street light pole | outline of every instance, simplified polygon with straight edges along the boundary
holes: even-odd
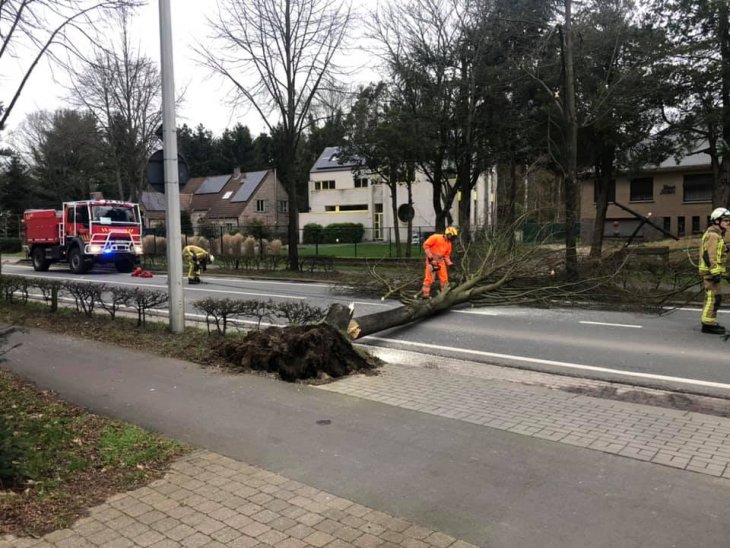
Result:
[[[163,120],[163,146],[165,193],[167,197],[167,211],[166,218],[169,310],[170,329],[174,333],[183,333],[185,325],[182,276],[181,232],[177,141],[176,136],[174,81],[170,0],[159,0],[162,92]]]

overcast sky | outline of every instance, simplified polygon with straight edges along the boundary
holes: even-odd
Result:
[[[176,114],[178,126],[184,123],[194,127],[201,123],[218,135],[227,127],[232,127],[238,122],[248,125],[254,135],[265,130],[265,126],[254,110],[232,112],[226,101],[226,96],[230,89],[223,81],[198,64],[192,48],[198,40],[203,41],[208,32],[205,18],[216,7],[216,0],[171,0],[172,7],[173,27],[174,74],[177,94],[185,89],[184,103]],[[63,74],[50,68],[46,62],[38,66],[9,119],[8,128],[11,131],[24,120],[27,114],[39,110],[52,110],[65,106],[65,90],[63,84]],[[143,53],[158,63],[160,59],[159,26],[159,8],[157,0],[150,0],[148,4],[139,10],[132,24],[133,44],[138,44]],[[353,50],[344,61],[348,66],[357,67],[369,64],[368,56],[361,50]],[[363,69],[353,76],[351,83],[366,83],[376,77],[371,69]],[[357,7],[363,10],[377,5],[377,0],[358,0]],[[355,36],[359,26],[356,22],[352,27],[351,37]]]

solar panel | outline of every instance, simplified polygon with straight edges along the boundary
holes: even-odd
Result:
[[[249,200],[256,189],[267,173],[267,169],[262,171],[248,172],[244,174],[244,179],[243,183],[231,200],[231,202],[244,202]]]
[[[193,194],[216,194],[220,192],[231,177],[230,175],[221,175],[219,176],[207,177],[200,186]]]

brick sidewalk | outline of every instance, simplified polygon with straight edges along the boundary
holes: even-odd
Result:
[[[148,547],[155,548],[222,548],[265,547],[292,548],[315,547],[340,548],[348,547],[469,548],[474,546],[439,532],[426,529],[405,520],[377,511],[255,467],[206,451],[198,451],[177,461],[167,475],[146,487],[112,497],[105,503],[92,509],[89,516],[76,521],[72,527],[50,533],[40,539],[0,538],[0,548],[89,548],[99,546],[105,548]]]
[[[482,377],[477,374],[457,374],[453,371],[388,364],[377,376],[352,376],[318,388],[413,410],[570,445],[583,447],[630,458],[730,479],[730,419],[690,412],[583,396],[559,390]],[[521,374],[515,370],[507,370],[510,377]]]

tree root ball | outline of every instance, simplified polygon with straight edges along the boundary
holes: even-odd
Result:
[[[338,330],[326,323],[306,326],[271,327],[261,331],[250,332],[241,339],[221,339],[213,343],[212,351],[220,356],[234,369],[265,371],[278,374],[281,379],[288,382],[307,379],[337,378],[356,372],[368,372],[378,366],[377,359],[362,356]]]

